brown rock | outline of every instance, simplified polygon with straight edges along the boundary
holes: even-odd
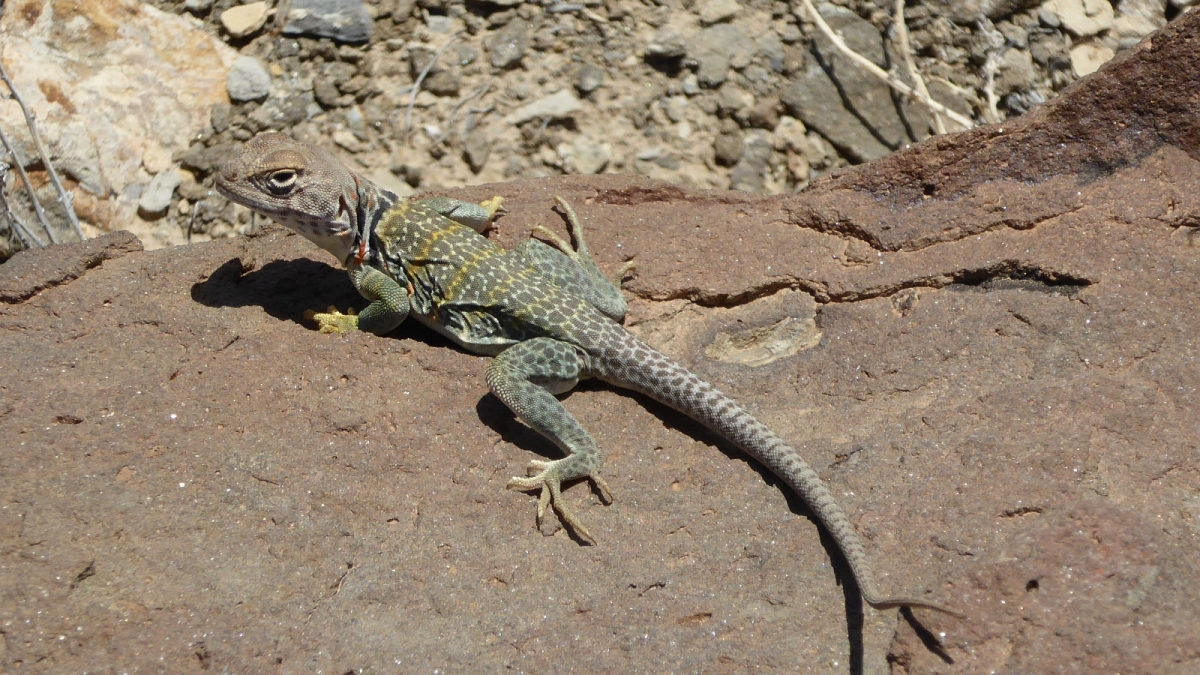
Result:
[[[1192,599],[1200,577],[1193,555],[1200,509],[1196,348],[1200,147],[1200,14],[1190,12],[1020,120],[922,143],[784,198],[690,191],[629,177],[593,176],[470,188],[461,198],[507,197],[497,237],[511,247],[537,225],[563,228],[549,195],[565,195],[590,229],[589,245],[606,271],[634,256],[629,327],[741,400],[809,457],[862,533],[884,591],[930,594],[967,612],[968,619],[863,611],[856,590],[801,503],[696,424],[648,401],[600,386],[581,386],[566,402],[606,450],[605,473],[618,501],[606,508],[582,486],[564,494],[601,543],[582,547],[549,521],[546,538],[533,531],[534,499],[502,489],[529,459],[558,454],[486,393],[483,358],[463,353],[412,321],[388,337],[319,335],[301,319],[305,309],[363,304],[328,255],[274,227],[262,236],[112,257],[95,266],[75,247],[25,253],[0,268],[0,289],[18,289],[0,309],[0,575],[5,669],[213,672],[458,670],[739,672],[804,667],[839,672],[1197,672],[1200,625]],[[717,338],[753,352],[757,366],[705,356]],[[28,267],[82,271],[26,282]],[[772,361],[759,336],[789,345]]]

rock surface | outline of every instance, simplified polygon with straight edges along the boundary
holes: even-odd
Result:
[[[282,32],[286,36],[308,36],[328,38],[341,42],[358,43],[369,41],[373,30],[373,20],[362,0],[292,0],[287,20]]]
[[[328,255],[274,227],[262,236],[143,253],[128,234],[16,255],[0,272],[0,345],[6,366],[0,372],[0,574],[3,668],[9,672],[387,672],[404,671],[745,672],[759,670],[887,673],[1084,672],[1194,673],[1200,670],[1197,543],[1200,533],[1199,360],[1200,103],[1190,92],[1200,76],[1200,18],[1188,15],[1020,120],[929,141],[817,182],[805,194],[783,197],[692,191],[631,177],[601,176],[482,186],[454,193],[474,200],[502,193],[509,209],[495,236],[511,247],[538,224],[561,228],[549,197],[565,195],[590,229],[589,245],[606,271],[634,257],[629,327],[745,403],[811,459],[862,533],[884,590],[931,594],[968,612],[966,621],[928,613],[864,612],[846,571],[801,504],[754,464],[688,420],[637,396],[585,384],[565,401],[607,451],[605,471],[617,502],[605,507],[581,485],[565,495],[601,543],[582,547],[548,519],[542,537],[533,528],[534,499],[502,489],[529,459],[557,455],[486,392],[483,358],[464,354],[410,321],[389,337],[319,335],[301,319],[304,309],[362,304]],[[752,358],[715,359],[732,345]]]
[[[107,230],[135,225],[139,190],[150,182],[152,175],[142,166],[144,157],[184,151],[207,123],[214,104],[228,101],[224,88],[226,71],[237,56],[235,51],[203,32],[193,17],[171,15],[133,0],[82,0],[75,2],[25,1],[8,3],[0,21],[4,64],[38,120],[39,129],[58,168],[75,193],[76,206],[81,218]],[[30,165],[37,157],[17,103],[0,99],[0,122]],[[153,241],[151,230],[141,229],[137,234]],[[182,233],[176,232],[169,242],[183,243]]]

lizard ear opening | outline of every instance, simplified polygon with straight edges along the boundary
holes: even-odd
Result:
[[[266,180],[266,185],[272,194],[279,196],[285,195],[290,192],[295,185],[297,180],[297,171],[290,169],[282,169],[274,172],[269,175]]]

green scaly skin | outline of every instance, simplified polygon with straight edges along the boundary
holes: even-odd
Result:
[[[322,332],[340,333],[356,329],[385,335],[411,315],[471,352],[496,356],[485,373],[489,387],[520,419],[556,444],[566,454],[561,460],[531,462],[528,477],[512,478],[507,487],[540,492],[539,521],[549,504],[579,537],[593,544],[596,540],[560,499],[561,482],[589,477],[609,502],[609,490],[599,474],[602,455],[595,441],[555,397],[589,376],[643,393],[707,425],[771,469],[804,499],[832,536],[849,563],[865,601],[876,608],[923,607],[958,615],[954,610],[928,600],[880,595],[859,537],[825,485],[794,449],[719,390],[624,330],[619,323],[627,309],[618,286],[603,276],[588,252],[579,220],[563,199],[556,198],[568,221],[575,248],[550,235],[557,248],[531,238],[509,252],[480,234],[501,209],[500,196],[478,205],[450,199],[403,200],[349,171],[324,150],[293,141],[282,134],[260,134],[216,174],[217,189],[228,198],[271,217],[334,254],[348,270],[352,283],[370,303],[360,314],[312,313]]]

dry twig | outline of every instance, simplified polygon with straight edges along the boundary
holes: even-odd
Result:
[[[446,129],[434,142],[434,146],[441,144],[453,133],[454,119],[461,107],[470,101],[487,93],[490,89],[492,85],[492,81],[488,81],[460,100],[454,105],[448,115],[444,125]]]
[[[28,108],[0,59],[0,77],[5,83],[24,114],[32,138],[41,160],[56,190],[59,202],[63,208],[69,223],[81,242],[86,239],[74,210],[72,197],[64,188],[50,160],[36,127],[35,114]]]
[[[987,117],[992,124],[1001,122],[1002,118],[998,110],[998,98],[995,92],[995,77],[999,71],[1005,38],[986,17],[981,17],[977,23],[981,33],[988,41],[989,47],[986,60],[983,66],[984,84],[984,91],[987,102]]]
[[[59,243],[51,227],[45,212],[24,169],[23,163],[1,127],[0,129],[0,141],[4,146],[12,160],[13,164],[25,187],[38,220],[52,243]]]
[[[5,180],[8,168],[7,164],[0,163],[0,206],[3,210],[4,215],[12,225],[13,230],[26,248],[41,247],[45,246],[44,242],[25,226],[9,205],[4,193]]]
[[[461,32],[453,35],[431,58],[419,75],[413,85],[405,118],[404,136],[407,137],[411,129],[411,118],[417,96],[420,90],[420,86],[442,54],[447,49],[456,42],[461,34]]]
[[[848,58],[902,94],[913,97],[934,112],[943,114],[966,129],[971,129],[974,125],[970,119],[950,109],[895,78],[874,63],[850,49],[841,37],[837,35],[818,13],[810,0],[801,0],[804,7],[823,34]]]
[[[898,46],[903,55],[908,72],[918,92],[925,97],[931,99],[924,81],[916,65],[912,53],[904,13],[905,0],[896,0],[894,24],[897,34]],[[931,110],[935,127],[936,133],[940,135],[946,134],[947,132],[941,113]]]

